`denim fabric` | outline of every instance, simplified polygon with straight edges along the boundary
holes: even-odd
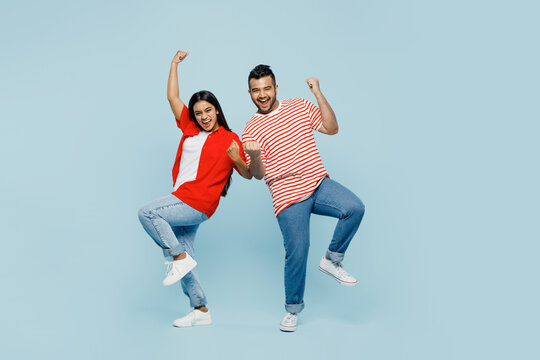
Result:
[[[162,248],[165,257],[170,257],[178,255],[185,251],[195,259],[194,248],[194,242],[196,233],[200,223],[208,219],[207,215],[189,206],[173,195],[168,195],[151,202],[142,207],[139,211],[139,219],[145,231],[149,234],[156,244]],[[182,278],[181,283],[183,291],[190,299],[190,303],[192,307],[196,307],[206,305],[206,298],[199,281],[198,272],[194,269]]]
[[[312,213],[327,216],[334,217],[339,219],[329,246],[325,256],[334,262],[341,262],[348,247],[360,224],[364,214],[365,208],[363,203],[356,195],[346,188],[333,180],[325,178],[309,198],[301,202],[291,205],[282,211],[277,218],[282,234],[286,253],[284,274],[285,286],[285,308],[287,312],[298,313],[304,309],[304,301],[303,301],[305,286],[307,257],[309,248],[309,229],[310,217]]]

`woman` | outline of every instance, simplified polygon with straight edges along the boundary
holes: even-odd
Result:
[[[185,316],[174,321],[174,326],[181,327],[212,324],[204,293],[201,287],[195,267],[197,263],[193,258],[193,243],[199,224],[210,218],[218,206],[220,195],[225,196],[229,187],[233,167],[245,178],[251,178],[238,136],[230,131],[219,103],[213,94],[207,91],[199,91],[191,97],[188,108],[179,98],[177,67],[189,53],[178,50],[172,61],[168,82],[167,96],[178,126],[183,132],[173,168],[174,190],[171,194],[149,203],[139,210],[139,219],[145,230],[162,249],[165,256],[174,258],[172,262],[166,262],[168,269],[163,284],[168,286],[180,281],[184,292],[189,298],[193,310]]]

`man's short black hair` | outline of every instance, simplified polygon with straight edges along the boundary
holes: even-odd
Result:
[[[259,79],[268,76],[270,76],[272,79],[274,87],[276,84],[275,76],[272,70],[271,70],[270,66],[261,64],[259,64],[249,73],[248,80],[248,86],[250,89],[250,80],[253,79]]]

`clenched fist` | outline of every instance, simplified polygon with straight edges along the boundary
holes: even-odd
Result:
[[[230,158],[235,162],[236,162],[242,159],[241,158],[239,154],[239,149],[240,149],[236,141],[233,140],[227,150],[227,153]]]
[[[181,62],[188,56],[189,52],[179,51],[175,54],[175,55],[172,62],[175,64],[177,64]]]
[[[317,78],[308,78],[306,81],[312,93],[320,92],[319,81]]]
[[[261,151],[260,145],[255,141],[249,141],[245,143],[244,142],[243,147],[244,151],[249,155],[251,159],[254,159],[260,157]]]

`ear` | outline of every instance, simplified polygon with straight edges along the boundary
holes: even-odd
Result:
[[[277,93],[278,87],[279,87],[276,83],[275,88],[276,93]]]
[[[251,90],[249,89],[248,88],[248,93],[251,94]]]

